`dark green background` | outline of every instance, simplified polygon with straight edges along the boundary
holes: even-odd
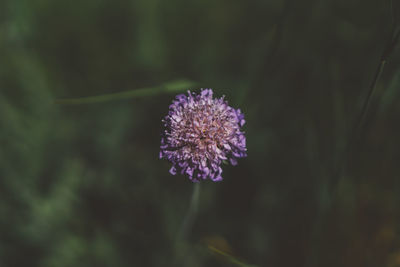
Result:
[[[262,1],[216,0],[59,1],[3,0],[0,4],[0,266],[235,266],[229,258],[212,253],[206,246],[218,247],[244,262],[261,266],[379,266],[400,267],[400,54],[396,49],[389,59],[372,99],[365,126],[356,138],[357,144],[346,156],[343,152],[352,128],[364,102],[383,50],[390,37],[393,21],[397,20],[397,1],[376,0],[266,0]],[[216,96],[225,95],[232,107],[241,108],[247,119],[245,128],[248,146],[248,157],[239,161],[238,167],[224,166],[224,180],[218,184],[208,181],[201,183],[199,211],[188,241],[176,247],[176,237],[187,210],[194,186],[186,177],[169,175],[169,163],[158,159],[162,116],[166,115],[175,93],[165,93],[94,104],[74,105],[55,104],[54,99],[97,95],[158,86],[178,79],[187,79],[198,83],[187,89],[213,88]],[[334,173],[343,158],[347,159],[347,170],[335,180]]]

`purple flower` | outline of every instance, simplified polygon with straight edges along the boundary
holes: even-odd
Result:
[[[174,175],[178,173],[185,174],[194,182],[209,178],[214,181],[218,181],[222,180],[222,171],[221,164],[228,160],[233,165],[237,165],[237,158],[246,157],[246,140],[244,134],[240,129],[245,123],[244,116],[239,109],[235,109],[229,106],[223,97],[218,99],[213,97],[213,91],[210,89],[202,89],[199,95],[189,91],[187,96],[183,94],[178,95],[169,108],[169,113],[163,120],[165,129],[162,135],[161,143],[160,158],[168,159],[172,164],[170,173]]]

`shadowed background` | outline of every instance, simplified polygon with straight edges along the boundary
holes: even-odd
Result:
[[[96,1],[52,1],[6,0],[0,2],[0,266],[237,266],[231,259],[209,248],[216,248],[243,262],[260,266],[384,266],[391,267],[400,266],[400,166],[400,87],[399,53],[395,50],[377,84],[365,125],[353,149],[344,155],[347,140],[365,99],[383,50],[391,35],[392,23],[397,20],[398,1],[371,0],[238,1],[224,0],[184,1],[180,0]],[[229,104],[245,113],[248,156],[236,166],[224,166],[223,181],[218,183],[207,181],[201,184],[199,210],[187,242],[176,247],[176,239],[189,205],[194,185],[186,177],[169,175],[170,163],[158,159],[162,120],[176,92],[163,92],[165,83],[182,79],[195,82],[188,89],[213,88],[216,96],[226,95]],[[55,103],[56,99],[101,95],[151,87],[161,87],[160,91],[143,96],[83,105],[63,105]],[[337,178],[334,174],[343,158],[348,158],[346,171]]]

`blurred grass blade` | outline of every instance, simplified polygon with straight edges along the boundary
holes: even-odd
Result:
[[[208,245],[208,249],[215,253],[216,253],[222,256],[228,260],[230,262],[237,265],[237,266],[248,267],[259,267],[255,265],[251,265],[243,262],[237,259],[231,255],[223,251],[216,248],[216,247]]]
[[[76,98],[72,98],[56,99],[55,104],[72,105],[87,104],[107,102],[117,100],[142,97],[159,95],[161,94],[176,93],[185,90],[189,89],[197,85],[197,83],[193,81],[187,80],[177,80],[168,82],[156,87],[143,88],[132,90],[116,93],[105,94],[101,95],[84,97]]]
[[[400,70],[399,70],[394,74],[393,78],[389,84],[387,88],[383,94],[381,99],[381,106],[379,107],[379,111],[381,114],[385,112],[392,106],[395,104],[398,98],[400,85]]]

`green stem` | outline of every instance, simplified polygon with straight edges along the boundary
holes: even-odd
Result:
[[[192,228],[197,215],[199,203],[200,195],[200,183],[195,183],[194,186],[189,208],[183,221],[182,226],[180,230],[180,232],[178,236],[178,240],[183,241],[181,240],[186,240],[187,237]]]
[[[355,145],[358,138],[366,122],[366,119],[370,104],[378,81],[382,73],[387,60],[392,53],[399,40],[400,31],[395,32],[395,27],[394,25],[391,37],[384,50],[381,57],[380,62],[376,70],[372,81],[369,87],[368,93],[364,102],[363,106],[359,115],[355,122],[354,126],[351,132],[346,146],[343,155],[337,168],[334,174],[331,182],[332,184],[331,188],[334,190],[336,184],[342,175],[345,169],[348,158],[351,151]]]
[[[84,97],[76,98],[72,98],[56,99],[55,104],[70,105],[89,104],[106,102],[111,101],[132,98],[150,96],[167,93],[175,93],[195,86],[196,84],[195,82],[187,80],[177,80],[170,82],[166,83],[160,86],[155,87],[143,88],[132,90],[117,93],[105,94],[101,95]]]

